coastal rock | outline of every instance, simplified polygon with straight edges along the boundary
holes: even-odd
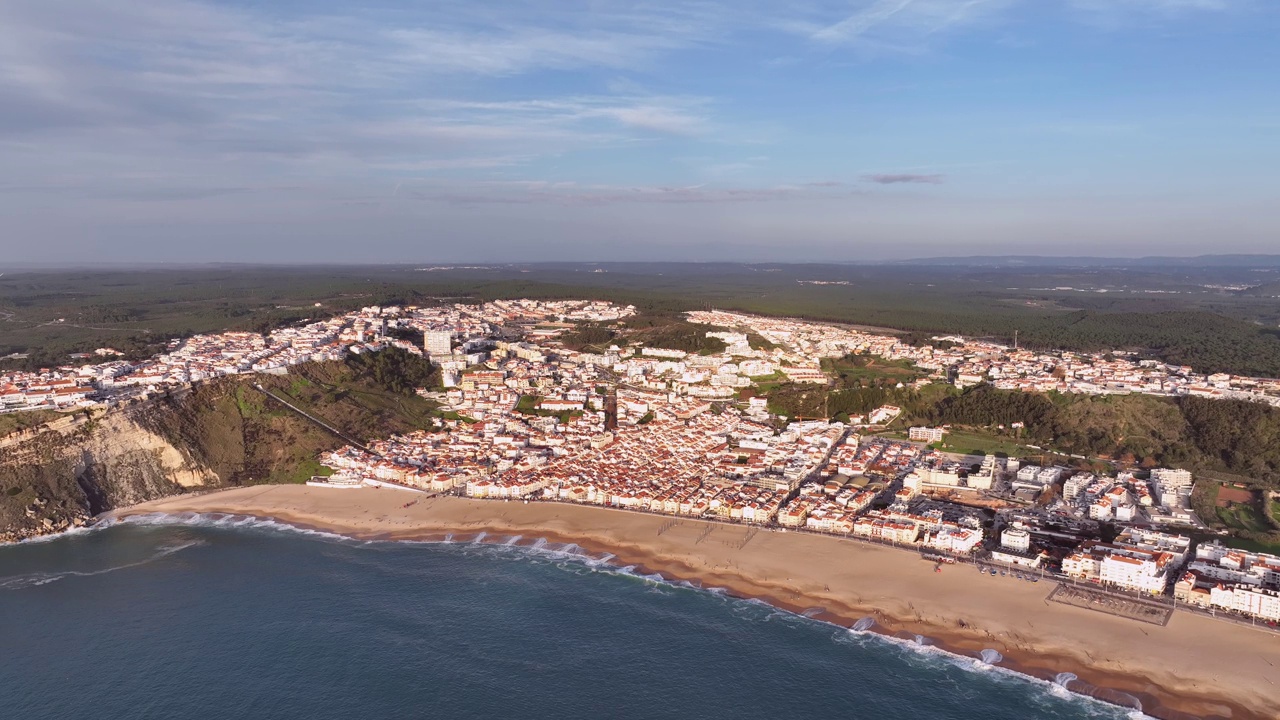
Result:
[[[86,525],[94,515],[112,509],[196,488],[220,484],[216,475],[192,460],[177,446],[139,422],[140,407],[90,415],[81,412],[73,422],[65,419],[0,445],[0,540],[12,541]]]

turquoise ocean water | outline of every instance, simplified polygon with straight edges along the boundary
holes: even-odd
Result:
[[[465,543],[361,542],[255,520],[190,517],[147,520],[0,549],[0,718],[295,718],[306,720],[337,718],[628,718],[958,720],[1074,720],[1142,717],[1139,713],[1077,695],[1053,683],[1024,678],[982,661],[835,626],[718,593],[636,575],[571,547],[537,542],[534,547]]]

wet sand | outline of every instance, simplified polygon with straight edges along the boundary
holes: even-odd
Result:
[[[1048,680],[1066,671],[1080,678],[1070,688],[1125,705],[1139,700],[1145,713],[1160,718],[1280,718],[1280,635],[1178,611],[1164,628],[1045,600],[1056,584],[1049,582],[1031,583],[977,573],[972,566],[944,566],[941,573],[916,553],[843,539],[567,504],[488,501],[426,496],[387,489],[329,489],[300,486],[265,486],[170,498],[119,511],[116,516],[156,513],[223,513],[267,518],[363,538],[412,539],[470,539],[483,532],[498,542],[519,534],[524,544],[543,538],[550,542],[575,543],[589,552],[615,555],[614,562],[750,597],[848,627],[863,618],[875,618],[877,632],[905,637],[926,636],[932,644],[970,657],[989,647],[1005,656],[999,665]]]

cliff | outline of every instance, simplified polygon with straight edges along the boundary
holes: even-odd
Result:
[[[99,513],[183,492],[249,484],[301,482],[324,471],[315,459],[322,452],[345,444],[340,438],[308,421],[256,389],[256,383],[325,420],[349,436],[362,441],[434,425],[434,405],[418,397],[390,390],[346,363],[314,363],[285,376],[241,376],[210,381],[160,397],[106,411],[67,415],[41,426],[0,437],[0,543],[82,526]]]
[[[88,417],[85,413],[61,419],[36,431],[6,438],[0,449],[0,541],[9,541],[83,525],[99,512],[218,483],[218,477],[188,457],[179,448],[138,422],[137,407]]]

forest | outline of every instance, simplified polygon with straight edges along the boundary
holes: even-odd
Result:
[[[367,381],[387,391],[402,395],[413,395],[417,388],[434,386],[438,383],[437,368],[424,358],[397,347],[390,347],[378,352],[351,355],[345,360],[346,364],[353,372],[353,379]]]
[[[1211,372],[1280,377],[1280,301],[1270,289],[1280,285],[1280,257],[1270,265],[1138,267],[1052,264],[1009,267],[914,264],[887,265],[687,263],[537,264],[441,269],[428,273],[412,266],[308,267],[214,266],[179,269],[11,271],[0,274],[0,366],[45,367],[66,362],[69,355],[109,345],[135,358],[152,354],[171,338],[230,329],[262,331],[371,304],[430,304],[518,297],[604,299],[637,306],[642,318],[659,319],[665,328],[630,326],[655,344],[695,352],[711,351],[716,345],[673,317],[681,311],[714,308],[865,325],[902,331],[907,342],[929,342],[932,334],[959,334],[1018,343],[1027,347],[1095,351],[1129,351]],[[591,331],[584,344],[604,342],[603,333]]]

